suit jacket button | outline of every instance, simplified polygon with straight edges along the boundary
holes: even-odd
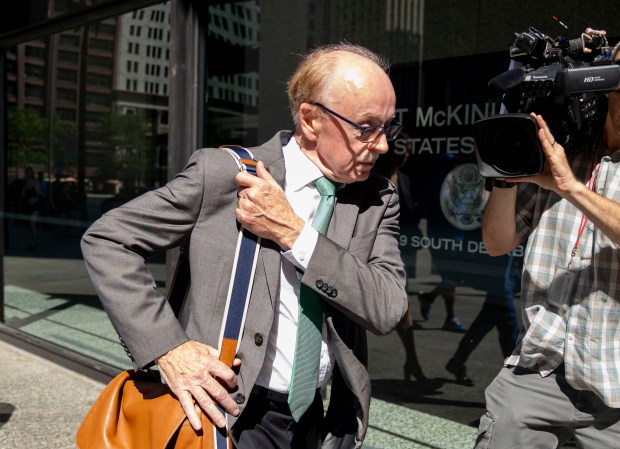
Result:
[[[315,284],[317,288],[322,289],[324,284],[322,280],[320,279],[318,280],[317,280]]]
[[[338,293],[338,291],[335,287],[330,294],[331,297],[333,298],[337,297]]]
[[[256,333],[254,337],[255,341],[255,343],[257,346],[261,346],[263,344],[264,338],[262,334],[260,333]]]
[[[240,393],[236,395],[234,399],[237,404],[242,404],[244,403],[246,399],[244,395]]]

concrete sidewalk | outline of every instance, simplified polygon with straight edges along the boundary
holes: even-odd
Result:
[[[62,365],[71,366],[72,362],[61,357],[49,359],[50,354],[0,331],[0,422],[0,449],[75,449],[75,435],[81,422],[109,378],[104,375],[91,372],[86,375],[78,373],[85,368],[71,369]],[[414,411],[374,398],[371,409],[375,419],[363,448],[368,449],[405,447],[413,449],[460,449],[472,446],[475,430],[457,423]],[[45,359],[35,353],[45,354]]]
[[[103,387],[102,383],[80,374],[4,341],[0,339],[0,449],[75,449],[75,433],[83,418]]]

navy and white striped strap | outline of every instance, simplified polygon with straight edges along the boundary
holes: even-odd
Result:
[[[246,230],[241,225],[232,270],[223,322],[220,333],[219,343],[220,359],[230,367],[233,363],[242,335],[256,267],[260,238]],[[256,162],[251,152],[243,147],[233,146],[222,146],[221,148],[233,156],[240,170],[256,175]],[[232,449],[232,442],[228,434],[228,429],[221,429],[213,424],[215,449]],[[225,412],[220,406],[220,411],[226,416]]]

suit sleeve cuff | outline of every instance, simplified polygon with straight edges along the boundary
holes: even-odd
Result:
[[[296,240],[291,250],[283,252],[283,256],[299,269],[305,271],[316,246],[318,238],[318,232],[307,222]]]

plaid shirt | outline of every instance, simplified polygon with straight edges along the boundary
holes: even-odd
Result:
[[[522,281],[522,294],[524,331],[512,356],[506,358],[506,364],[523,366],[537,371],[544,377],[564,362],[567,382],[575,389],[593,391],[610,407],[620,409],[620,246],[612,241],[588,221],[580,238],[576,257],[570,265],[577,275],[572,292],[567,299],[568,306],[564,314],[545,302],[557,266],[567,269],[579,231],[582,213],[568,201],[551,191],[542,189],[533,183],[520,184],[517,202],[517,232],[524,238],[528,238]],[[620,203],[620,151],[601,157],[595,191],[599,194]],[[585,152],[571,158],[570,163],[576,177],[587,183],[597,170],[592,170],[592,152]]]

